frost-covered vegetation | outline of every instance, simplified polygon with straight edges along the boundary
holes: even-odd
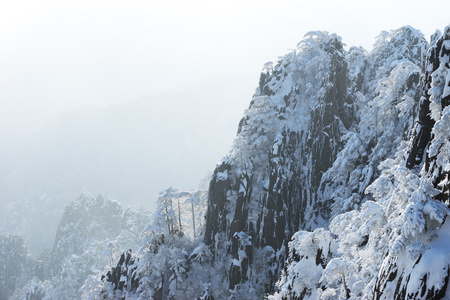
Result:
[[[211,262],[211,250],[201,242],[204,234],[204,217],[206,209],[206,192],[200,190],[193,192],[180,192],[172,187],[161,192],[157,202],[157,209],[152,217],[152,221],[146,226],[141,234],[141,247],[134,256],[131,251],[122,254],[118,263],[111,268],[101,278],[91,275],[82,287],[83,299],[120,299],[124,297],[130,299],[146,299],[171,297],[177,299],[193,299],[198,297],[198,292],[202,291],[207,295],[210,280],[218,275],[208,266]]]
[[[294,238],[290,247],[290,260],[278,284],[281,289],[271,298],[278,299],[300,298],[305,299],[436,299],[445,298],[449,279],[450,244],[447,239],[447,225],[443,225],[448,213],[447,165],[449,160],[445,146],[450,138],[448,129],[444,129],[447,106],[443,103],[449,83],[449,54],[450,47],[446,48],[450,27],[447,27],[444,33],[429,46],[422,41],[416,48],[422,48],[422,66],[417,63],[421,60],[402,58],[390,64],[391,70],[387,72],[385,67],[379,68],[387,77],[375,76],[374,98],[365,105],[357,128],[350,135],[334,166],[328,170],[323,179],[332,183],[325,186],[324,195],[328,192],[334,200],[333,208],[335,215],[328,228],[333,237],[329,244],[336,244],[335,252],[329,252],[329,263],[316,265],[320,270],[315,277],[304,276],[303,270],[295,267],[301,263],[306,264],[309,258],[295,256],[296,250],[307,244]],[[411,40],[411,28],[390,32],[389,43]],[[423,143],[413,142],[425,136],[421,128],[427,125],[432,127],[430,140]],[[430,114],[436,124],[424,124],[423,118]],[[320,246],[320,253],[329,249],[330,245]],[[424,153],[425,159],[415,157],[417,152]],[[414,116],[417,122],[412,131]],[[421,73],[421,86],[417,84]],[[318,247],[317,242],[308,248]],[[415,48],[405,45],[407,50]],[[406,162],[411,161],[417,163],[412,165]],[[424,147],[420,152],[416,147]],[[386,39],[386,34],[380,38]]]

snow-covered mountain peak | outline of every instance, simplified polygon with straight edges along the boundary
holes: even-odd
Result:
[[[422,33],[418,30],[410,26],[405,26],[398,29],[387,32],[385,31],[377,37],[374,47],[371,53],[371,56],[374,61],[373,71],[377,72],[382,76],[386,76],[396,65],[402,61],[410,61],[420,66],[421,62],[421,57],[423,50],[423,46],[428,44]]]
[[[324,50],[325,50],[331,47],[334,47],[339,50],[343,47],[342,38],[335,33],[330,34],[329,32],[325,31],[310,31],[304,35],[303,40],[297,44],[297,51],[304,51],[308,49],[313,49],[319,47]]]

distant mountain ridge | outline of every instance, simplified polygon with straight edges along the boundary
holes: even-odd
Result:
[[[212,87],[195,88],[169,94],[142,97],[123,105],[86,108],[63,114],[29,136],[25,137],[5,151],[0,159],[0,204],[5,208],[0,211],[0,228],[2,232],[22,235],[27,245],[35,254],[52,243],[57,225],[66,205],[83,192],[108,195],[126,205],[154,209],[159,191],[173,185],[186,189],[196,189],[203,178],[209,178],[211,167],[219,161],[224,150],[229,148],[237,127],[230,129],[230,124],[237,124],[242,105],[241,101],[244,91],[236,82],[230,82],[230,90],[216,94]],[[39,236],[32,225],[41,221]]]

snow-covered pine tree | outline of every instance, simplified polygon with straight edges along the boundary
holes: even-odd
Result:
[[[449,199],[449,186],[448,179],[450,158],[449,154],[450,126],[449,112],[450,96],[450,26],[447,26],[442,34],[435,34],[425,57],[424,73],[421,81],[422,95],[418,121],[412,136],[407,159],[405,163],[410,173],[416,174],[420,171],[415,189],[404,204],[396,228],[396,235],[391,237],[395,242],[389,251],[380,268],[374,290],[374,299],[402,299],[406,298],[423,299],[438,299],[448,297],[447,293],[450,276],[449,227],[448,222],[444,224],[449,211],[448,207]]]
[[[130,251],[124,252],[118,262],[107,271],[103,273],[100,278],[90,277],[83,287],[83,299],[123,298],[132,299],[193,299],[209,293],[209,283],[215,275],[215,270],[210,267],[211,253],[208,248],[201,243],[204,230],[202,220],[206,210],[206,204],[207,192],[199,190],[191,192],[179,191],[173,188],[169,188],[159,193],[158,206],[152,217],[152,221],[147,224],[141,234],[141,248],[134,254]]]

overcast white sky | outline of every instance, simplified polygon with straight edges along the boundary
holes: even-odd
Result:
[[[437,29],[441,30],[450,23],[450,4],[449,0],[415,1],[378,0],[374,1],[351,0],[279,1],[253,1],[235,0],[221,1],[149,0],[145,1],[129,0],[16,0],[0,2],[0,139],[23,133],[35,128],[58,113],[87,105],[104,105],[124,103],[140,96],[171,92],[206,82],[215,81],[225,89],[233,82],[245,86],[241,105],[236,106],[237,120],[249,102],[263,64],[284,54],[296,46],[306,32],[313,30],[325,30],[339,34],[347,45],[360,45],[369,49],[381,30],[395,29],[404,25],[411,25],[421,30],[428,37]],[[234,131],[236,124],[229,126]]]

